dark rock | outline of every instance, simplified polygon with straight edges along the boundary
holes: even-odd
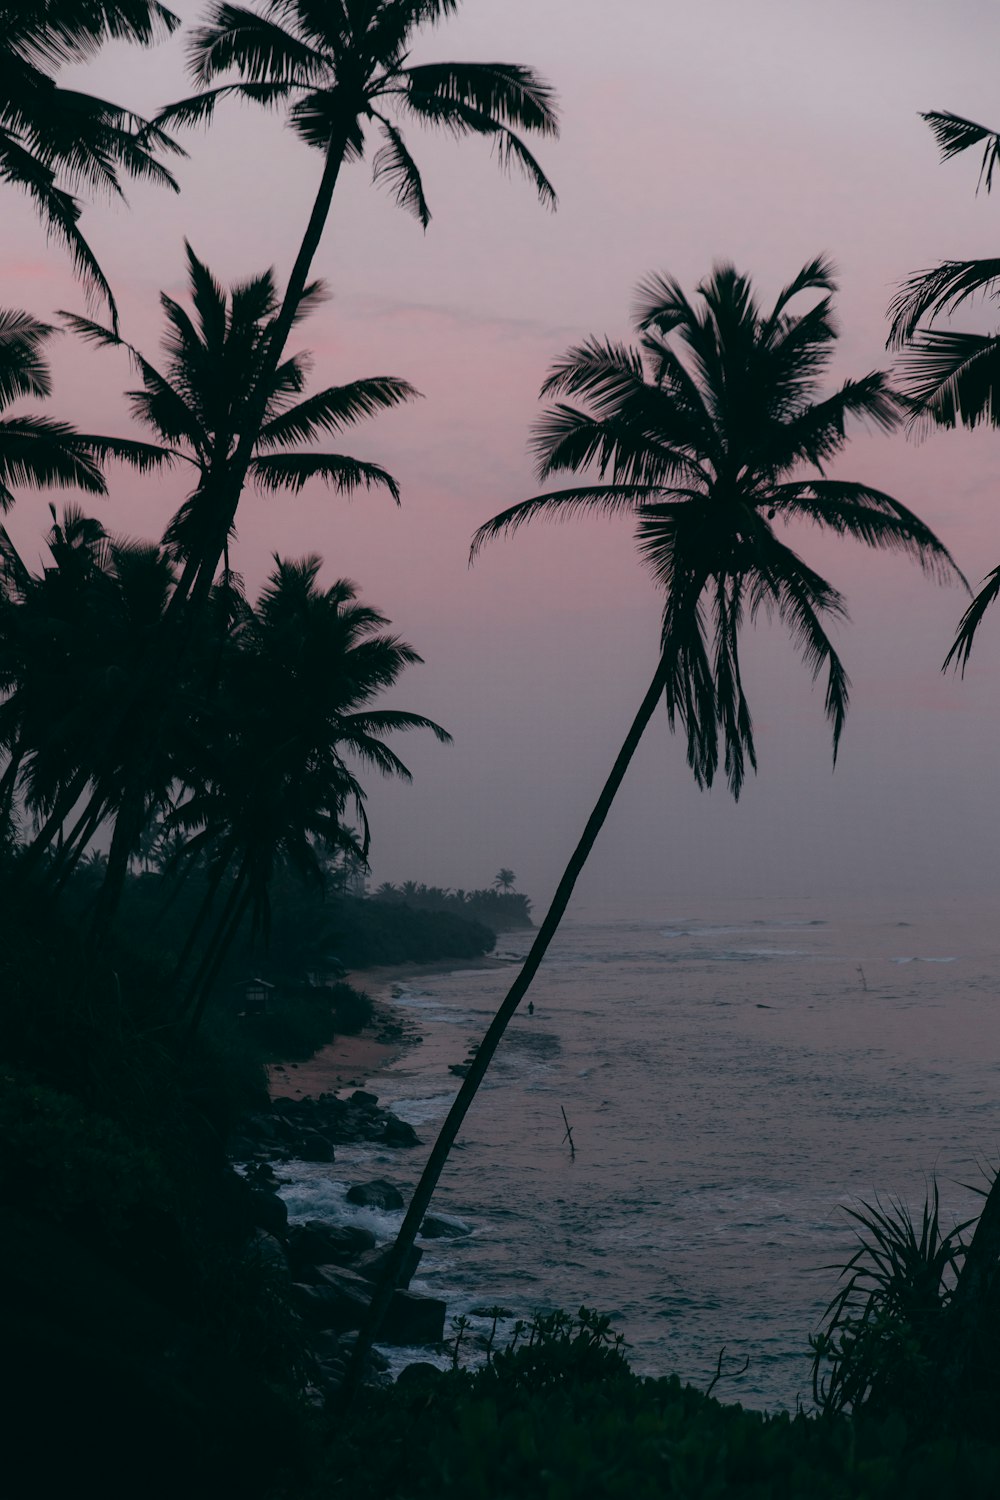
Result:
[[[391,1245],[365,1251],[355,1258],[352,1268],[367,1281],[375,1283],[380,1280],[391,1252]],[[419,1247],[411,1246],[407,1252],[402,1274],[397,1283],[399,1287],[407,1288],[416,1271],[423,1253]]]
[[[256,1229],[250,1247],[250,1254],[262,1265],[275,1272],[284,1279],[289,1279],[289,1262],[281,1241],[263,1229]]]
[[[322,1274],[323,1278],[319,1285],[293,1284],[291,1288],[293,1305],[309,1328],[341,1332],[360,1328],[371,1299],[371,1285],[358,1277],[352,1277],[350,1272],[328,1268]]]
[[[251,1189],[248,1199],[253,1225],[280,1240],[284,1239],[287,1227],[288,1211],[282,1199],[275,1194],[261,1189]]]
[[[332,1162],[335,1158],[334,1147],[328,1139],[317,1131],[310,1129],[305,1129],[297,1134],[293,1148],[296,1155],[300,1160],[308,1162]]]
[[[377,1349],[373,1348],[369,1351],[368,1362],[368,1368],[381,1372],[387,1371],[390,1367],[389,1360]],[[343,1335],[340,1340],[340,1346],[346,1353],[352,1353],[358,1336],[357,1331],[352,1331]]]
[[[385,1144],[400,1147],[412,1147],[420,1144],[420,1140],[413,1126],[390,1113],[385,1115],[383,1138]]]
[[[292,1226],[288,1236],[288,1251],[293,1270],[298,1275],[306,1266],[342,1265],[352,1261],[357,1255],[373,1249],[376,1243],[374,1234],[370,1230],[354,1225],[332,1226],[317,1220],[311,1220],[304,1224]]]
[[[469,1227],[457,1220],[452,1220],[433,1215],[426,1215],[422,1223],[419,1232],[420,1237],[426,1239],[449,1238],[460,1238],[470,1235],[472,1231]]]
[[[362,1090],[355,1090],[350,1097],[350,1103],[360,1107],[369,1107],[374,1108],[378,1106],[379,1098],[376,1094]]]
[[[444,1378],[444,1372],[436,1366],[427,1361],[417,1361],[406,1366],[399,1372],[396,1384],[404,1388],[426,1389],[437,1385]]]
[[[443,1338],[447,1305],[443,1300],[431,1297],[419,1296],[408,1291],[397,1290],[393,1294],[379,1337],[379,1342],[400,1345],[439,1343]]]
[[[347,1192],[347,1201],[353,1204],[385,1210],[401,1209],[404,1205],[403,1196],[395,1186],[383,1180],[375,1180],[368,1183],[354,1185]]]

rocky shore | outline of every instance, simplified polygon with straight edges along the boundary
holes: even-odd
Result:
[[[339,1225],[317,1220],[291,1225],[280,1193],[282,1166],[291,1162],[334,1163],[339,1145],[369,1143],[407,1151],[422,1143],[411,1125],[380,1105],[377,1094],[358,1088],[344,1098],[330,1091],[294,1098],[278,1094],[269,1106],[246,1117],[231,1142],[231,1153],[254,1225],[256,1252],[284,1283],[311,1352],[317,1400],[331,1395],[339,1387],[355,1335],[362,1324],[389,1247],[378,1244],[372,1231],[358,1225]],[[410,1292],[409,1286],[423,1253],[419,1245],[413,1249],[379,1335],[382,1344],[442,1349],[448,1308],[443,1300]],[[404,1208],[404,1199],[395,1185],[377,1180],[352,1184],[346,1198],[353,1204],[391,1211]],[[455,1221],[428,1214],[420,1231],[423,1239],[462,1236],[470,1231]],[[373,1379],[385,1378],[386,1361],[375,1350],[370,1373]],[[403,1028],[387,1037],[385,1016],[378,1023],[383,1043],[403,1041]],[[355,1059],[366,1038],[355,1040]]]

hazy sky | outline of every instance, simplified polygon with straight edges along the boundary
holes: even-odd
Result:
[[[536,491],[525,443],[549,363],[584,334],[625,335],[634,283],[652,269],[674,274],[691,290],[716,260],[732,260],[770,294],[816,252],[829,252],[840,269],[838,379],[884,365],[885,307],[899,278],[944,258],[997,253],[1000,201],[977,195],[973,158],[942,166],[919,110],[943,109],[1000,124],[996,61],[1000,22],[992,0],[920,0],[482,0],[466,0],[460,17],[423,36],[416,56],[520,61],[543,71],[561,95],[563,137],[537,150],[561,197],[556,215],[540,208],[526,182],[502,177],[479,142],[456,145],[410,130],[434,216],[426,235],[354,166],[343,177],[316,267],[334,296],[300,335],[324,384],[380,373],[409,378],[427,399],[355,431],[343,449],[388,465],[404,489],[401,511],[377,494],[347,504],[320,488],[300,499],[243,501],[235,562],[255,589],[273,552],[323,554],[329,579],[350,576],[424,657],[385,702],[432,715],[454,733],[452,749],[415,735],[398,743],[415,784],[371,786],[374,878],[478,886],[507,864],[539,904],[552,889],[655,667],[659,599],[634,555],[628,522],[537,523],[465,567],[470,533],[491,514]],[[938,671],[964,604],[958,589],[933,586],[912,565],[798,530],[789,540],[847,593],[853,619],[838,637],[853,684],[852,706],[835,775],[821,697],[786,638],[765,626],[746,644],[747,680],[761,769],[736,807],[724,788],[700,794],[664,721],[650,731],[579,889],[578,914],[606,907],[692,913],[707,895],[824,898],[841,893],[904,904],[997,883],[996,745],[1000,742],[1000,608],[986,621],[964,683]],[[118,293],[125,336],[151,353],[160,337],[159,289],[182,292],[184,236],[224,280],[292,263],[322,162],[273,118],[231,105],[211,131],[186,134],[180,197],[135,187],[130,211],[97,204],[83,224]],[[839,472],[887,488],[934,526],[975,584],[1000,558],[1000,433],[854,439]],[[3,189],[2,301],[47,317],[59,308],[84,309],[85,297],[19,195]],[[127,433],[125,359],[75,348],[62,340],[51,412],[97,430]],[[186,92],[182,37],[151,52],[111,47],[80,74],[82,85],[146,112]],[[119,474],[98,512],[111,527],[154,536],[178,502],[180,477],[151,483]],[[7,524],[28,556],[39,556],[48,496],[21,499]],[[201,0],[171,0],[188,23],[202,14]]]

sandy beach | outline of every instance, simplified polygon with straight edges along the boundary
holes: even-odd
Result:
[[[420,978],[466,970],[512,967],[511,961],[487,955],[479,958],[382,967],[352,972],[345,976],[346,982],[370,995],[376,1005],[372,1024],[356,1035],[339,1036],[307,1060],[296,1063],[275,1064],[269,1070],[269,1089],[271,1097],[299,1098],[361,1087],[373,1082],[412,1045],[413,1032],[388,1040],[380,1040],[379,1035],[388,1023],[398,1026],[400,1018],[392,1003],[392,989]]]

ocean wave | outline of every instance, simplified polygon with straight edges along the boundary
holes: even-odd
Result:
[[[898,965],[913,963],[951,964],[958,961],[957,956],[911,956],[894,957],[889,961]]]

